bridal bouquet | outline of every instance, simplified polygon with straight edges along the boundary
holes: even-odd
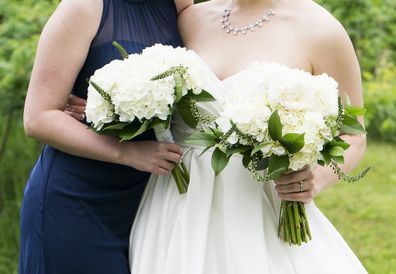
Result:
[[[214,123],[203,127],[202,131],[191,136],[189,142],[193,144],[204,145],[208,148],[214,147],[212,158],[212,166],[217,176],[224,169],[233,154],[238,153],[243,155],[243,165],[251,171],[255,179],[262,182],[270,181],[276,179],[289,170],[296,171],[315,164],[330,165],[341,178],[347,181],[355,181],[367,174],[368,168],[356,177],[348,177],[338,166],[344,162],[343,154],[349,145],[339,137],[340,133],[353,134],[361,134],[366,132],[358,121],[357,116],[364,114],[364,108],[348,105],[342,106],[337,82],[325,74],[314,76],[304,71],[273,63],[255,63],[242,72],[229,88],[220,113]],[[282,201],[280,214],[278,235],[290,244],[300,244],[311,239],[311,235],[303,202]]]
[[[206,82],[206,71],[193,52],[180,47],[176,48],[159,44],[144,49],[142,54],[136,54],[128,55],[117,42],[114,43],[124,60],[114,60],[100,69],[96,70],[89,80],[88,95],[86,109],[87,121],[91,123],[91,128],[99,133],[113,135],[119,137],[121,141],[129,140],[153,128],[158,140],[172,142],[173,140],[169,127],[173,112],[177,109],[184,121],[191,127],[195,127],[199,123],[191,111],[196,109],[195,103],[201,101],[211,101],[215,99],[202,89]],[[189,180],[189,174],[183,162],[173,168],[172,173],[180,193],[186,192]]]

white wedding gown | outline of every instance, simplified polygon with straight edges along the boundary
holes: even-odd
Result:
[[[203,147],[193,147],[185,155],[183,160],[190,172],[191,177],[188,192],[180,196],[172,176],[151,176],[146,189],[131,233],[130,244],[130,261],[132,274],[316,274],[358,274],[367,272],[349,247],[334,227],[312,202],[306,205],[306,209],[313,240],[301,246],[290,246],[277,237],[277,227],[280,202],[272,183],[261,184],[255,181],[250,173],[243,167],[240,156],[233,156],[225,169],[216,178],[211,166],[211,150],[200,156]],[[193,132],[179,117],[175,116],[172,125],[172,133],[176,142],[186,148],[191,147],[183,142]],[[221,81],[212,73],[212,85],[208,88],[220,103],[229,85],[237,74]],[[217,114],[219,107],[218,102],[200,104],[203,111]]]

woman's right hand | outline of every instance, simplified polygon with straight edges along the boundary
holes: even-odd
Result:
[[[128,142],[124,149],[123,146],[122,158],[122,162],[139,170],[160,175],[168,175],[174,167],[175,163],[179,163],[182,155],[182,150],[177,144],[155,141],[140,141],[136,142]],[[74,95],[70,95],[64,112],[78,120],[82,120],[85,118],[84,114],[85,112],[86,100],[85,100]]]
[[[103,1],[89,0],[85,1],[73,0],[61,1],[56,10],[47,23],[41,35],[32,72],[25,104],[24,117],[25,130],[27,135],[66,153],[86,158],[130,166],[140,170],[160,174],[168,174],[172,169],[175,162],[179,162],[181,157],[181,148],[175,144],[152,142],[127,142],[119,143],[119,140],[111,136],[100,135],[88,129],[86,125],[78,122],[72,117],[79,118],[71,114],[77,110],[83,112],[83,107],[73,108],[73,112],[68,115],[65,111],[65,107],[68,101],[78,99],[74,97],[69,98],[77,77],[83,66],[89,52],[90,47],[100,25],[100,20],[103,10]]]
[[[183,152],[182,148],[178,145],[173,143],[154,141],[137,141],[135,142],[127,142],[121,143],[122,147],[120,159],[123,164],[130,166],[139,170],[159,175],[168,175],[176,164],[180,163]]]

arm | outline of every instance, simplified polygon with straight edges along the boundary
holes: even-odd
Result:
[[[312,67],[315,74],[319,74],[326,73],[333,77],[339,84],[339,90],[350,97],[352,104],[362,106],[363,104],[362,87],[360,69],[353,46],[343,27],[337,22],[332,21],[325,25],[326,29],[320,28],[322,34],[313,41],[312,60]],[[283,176],[278,180],[276,188],[281,199],[292,200],[308,202],[325,189],[330,186],[338,182],[338,178],[331,168],[319,166],[311,170],[306,169],[298,172],[294,172]],[[366,135],[341,135],[342,138],[351,145],[345,154],[345,164],[341,166],[342,170],[347,173],[353,170],[357,165],[363,156],[365,150],[366,140]],[[299,181],[303,181],[304,187],[304,192],[299,193]],[[359,119],[363,124],[363,118]]]
[[[155,142],[130,142],[120,143],[113,137],[98,135],[63,111],[76,78],[85,61],[91,42],[97,31],[102,11],[102,1],[92,0],[81,1],[77,0],[63,0],[45,26],[40,39],[25,104],[24,117],[24,125],[27,136],[40,140],[58,149],[77,156],[131,166],[141,170],[162,174],[166,174],[172,166],[168,161],[179,162],[181,152],[178,145]]]

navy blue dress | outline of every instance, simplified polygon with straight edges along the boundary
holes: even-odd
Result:
[[[19,269],[19,274],[129,274],[127,254],[130,230],[149,174],[125,166],[78,157],[65,153],[47,145],[33,168],[26,186],[21,213],[21,247]],[[98,32],[92,43],[87,59],[77,78],[73,91],[75,95],[86,98],[87,90],[87,79],[96,70],[112,60],[120,57],[118,51],[110,44],[115,40],[124,46],[129,53],[141,52],[145,47],[158,43],[179,46],[181,42],[177,29],[177,15],[173,0],[104,0],[103,14]],[[145,140],[154,139],[154,134],[148,133],[139,138]]]

